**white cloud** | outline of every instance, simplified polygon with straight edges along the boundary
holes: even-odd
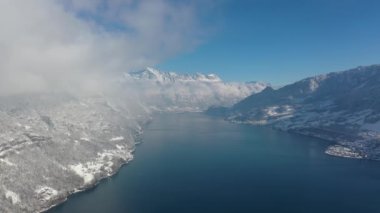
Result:
[[[160,61],[196,44],[202,31],[197,22],[197,11],[199,4],[191,1],[149,0],[20,0],[0,0],[0,95],[6,95],[30,92],[36,92],[66,88],[77,89],[100,87],[99,80],[112,73],[136,69],[155,64]]]

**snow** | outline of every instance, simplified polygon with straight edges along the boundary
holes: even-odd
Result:
[[[380,146],[378,145],[380,141],[380,113],[379,108],[380,104],[380,100],[376,94],[380,94],[380,89],[378,81],[380,78],[380,64],[366,67],[354,69],[337,73],[331,73],[302,80],[276,90],[265,89],[265,92],[250,96],[236,104],[227,111],[226,118],[231,121],[259,125],[271,125],[277,129],[306,135],[316,137],[335,142],[342,146],[333,146],[326,150],[327,154],[344,157],[361,158],[380,160]]]
[[[64,200],[69,195],[73,193],[78,189],[83,190],[99,180],[115,173],[120,166],[132,159],[131,151],[134,147],[135,140],[141,130],[141,124],[145,123],[150,116],[141,104],[130,97],[118,96],[74,97],[58,93],[56,94],[36,94],[30,97],[0,97],[0,212],[42,212],[46,208]],[[49,118],[54,128],[48,128],[42,117]],[[122,136],[125,140],[116,140]],[[112,103],[113,108],[105,103]],[[113,137],[116,142],[110,142]]]
[[[162,72],[152,68],[148,68],[142,71],[125,73],[125,83],[136,89],[140,99],[144,102],[147,107],[155,111],[168,111],[172,112],[197,111],[203,111],[212,106],[230,106],[242,99],[252,94],[258,93],[268,86],[268,84],[257,82],[239,83],[222,81],[217,75],[213,74],[206,75],[201,73],[193,74],[179,74],[168,72]]]
[[[122,150],[127,148],[125,146],[117,145],[116,144],[116,147],[118,150]]]
[[[187,74],[178,74],[174,72],[162,72],[156,69],[149,67],[148,67],[144,70],[128,73],[125,76],[127,77],[132,76],[134,79],[141,80],[141,79],[157,81],[163,83],[170,81],[170,82],[177,81],[187,82],[196,81],[202,81],[217,82],[222,80],[215,74],[208,74],[206,75],[201,73],[197,73],[193,75]]]
[[[114,137],[109,140],[111,141],[120,141],[124,140],[124,137],[122,136],[117,136],[119,137]]]
[[[364,157],[359,154],[361,153],[358,153],[351,149],[350,148],[339,145],[335,145],[333,146],[329,146],[325,152],[326,154],[334,156],[349,158],[361,159]]]
[[[80,163],[73,165],[68,166],[72,171],[83,179],[84,185],[88,185],[94,182],[96,175],[101,175],[103,171],[107,171],[106,175],[109,176],[112,174],[114,164],[113,159],[117,158],[122,159],[127,162],[133,159],[133,154],[132,156],[131,150],[125,149],[123,146],[117,145],[115,150],[105,150],[101,153],[97,153],[97,157],[94,161],[90,161],[85,163]]]
[[[16,166],[16,165],[8,160],[9,159],[3,158],[5,159],[1,158],[0,157],[0,162],[4,163],[9,166]]]
[[[287,116],[292,114],[294,110],[292,106],[287,105],[279,106],[275,105],[277,106],[272,106],[265,109],[267,115],[271,117],[282,116]]]
[[[81,164],[76,164],[78,165],[73,165],[69,166],[70,169],[75,172],[78,176],[82,177],[85,185],[91,184],[94,179],[94,175],[93,175],[87,171],[90,169],[85,167],[85,166]],[[94,169],[94,167],[91,168]]]
[[[6,199],[10,200],[12,203],[14,205],[20,202],[20,198],[18,194],[12,191],[8,190],[7,191],[6,189],[5,194]]]
[[[36,194],[40,201],[45,202],[46,202],[53,199],[54,197],[58,195],[58,191],[50,187],[46,186],[39,186],[35,191]]]

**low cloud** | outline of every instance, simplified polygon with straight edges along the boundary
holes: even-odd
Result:
[[[197,19],[201,2],[191,1],[149,0],[9,0],[1,0],[0,6],[0,95],[10,95],[24,93],[52,91],[65,89],[85,91],[97,90],[103,86],[104,79],[118,73],[153,65],[188,48],[192,48],[199,43],[204,32]]]

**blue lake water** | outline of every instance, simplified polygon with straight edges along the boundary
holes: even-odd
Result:
[[[122,168],[117,175],[103,181],[95,188],[71,196],[67,202],[52,209],[50,213],[114,213],[185,213],[222,212],[235,213],[239,212],[278,213],[341,213],[375,213],[380,212],[380,162],[339,158],[325,155],[324,150],[329,144],[328,142],[303,136],[276,131],[269,128],[234,124],[200,114],[192,113],[159,115],[145,129],[142,144],[137,147],[134,160]]]

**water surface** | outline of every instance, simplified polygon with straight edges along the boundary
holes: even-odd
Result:
[[[122,168],[117,175],[103,181],[96,188],[71,196],[67,202],[51,210],[50,213],[81,213],[85,212],[98,213],[185,213],[222,212],[295,213],[328,213],[349,212],[372,213],[380,212],[380,162],[346,159],[325,155],[324,150],[329,144],[328,142],[303,136],[276,131],[269,128],[234,124],[200,114],[186,113],[183,114],[158,115],[144,131],[143,143],[137,147],[134,160]]]

